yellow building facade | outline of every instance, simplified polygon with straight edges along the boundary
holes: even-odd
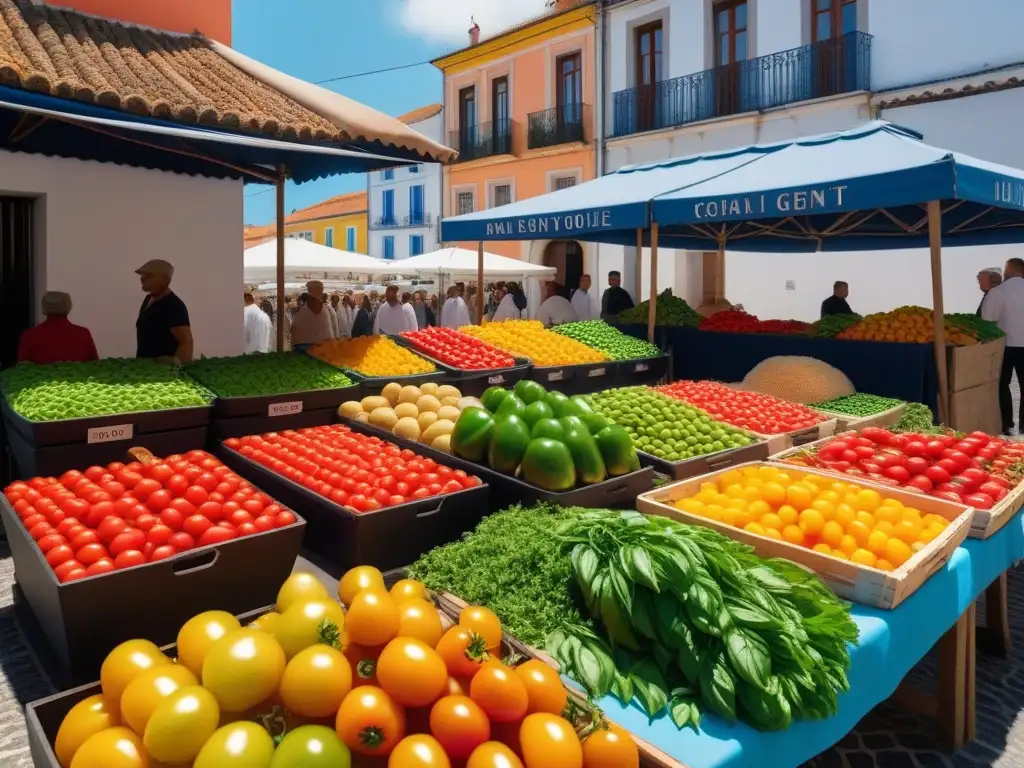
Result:
[[[366,190],[333,197],[308,207],[297,210],[285,218],[285,235],[295,237],[300,237],[321,245],[347,251],[366,254],[368,250],[368,208]],[[275,236],[275,222],[267,225],[246,227],[244,233],[244,246],[249,248]]]

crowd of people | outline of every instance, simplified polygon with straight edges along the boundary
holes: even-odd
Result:
[[[478,298],[476,285],[457,282],[448,288],[443,305],[439,307],[438,297],[423,290],[400,292],[397,285],[388,285],[382,296],[376,289],[366,292],[349,289],[327,295],[322,282],[314,280],[307,283],[303,294],[288,297],[283,323],[286,349],[314,345],[331,338],[354,338],[374,334],[395,334],[435,325],[456,328],[472,323],[476,317]],[[633,306],[632,298],[620,285],[621,275],[613,270],[608,277],[608,287],[602,296],[599,316],[595,311],[591,295],[591,276],[581,275],[578,287],[569,294],[561,283],[553,281],[544,284],[544,299],[537,309],[536,318],[548,327],[565,323],[613,316]],[[268,297],[258,301],[252,293],[244,293],[245,352],[249,354],[275,350],[278,319],[274,303]],[[487,285],[483,311],[483,320],[491,322],[529,318],[527,298],[520,283],[499,281]]]

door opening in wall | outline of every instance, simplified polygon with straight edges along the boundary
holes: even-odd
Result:
[[[545,248],[541,263],[557,270],[555,280],[563,286],[563,294],[567,299],[579,287],[580,279],[583,273],[583,248],[577,241],[552,241]]]
[[[4,329],[0,336],[0,368],[12,367],[17,361],[18,344],[22,332],[33,325],[35,288],[34,283],[35,265],[33,242],[35,201],[29,198],[0,197],[0,328]]]

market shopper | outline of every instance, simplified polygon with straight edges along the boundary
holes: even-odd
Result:
[[[290,322],[292,314],[288,306],[279,318],[277,317],[274,305],[270,298],[265,297],[261,304],[261,309],[269,318],[271,322],[271,349],[276,351],[277,345],[277,326],[279,321],[284,323],[284,328],[283,339],[284,343],[283,349],[288,351],[291,347],[290,340]]]
[[[314,345],[335,337],[335,334],[327,308],[329,305],[322,301],[322,286],[320,294],[315,296],[312,292],[304,293],[299,300],[300,306],[294,314],[291,321],[291,340],[293,348],[302,345]]]
[[[404,332],[417,330],[415,314],[410,304],[399,303],[398,288],[394,284],[386,287],[385,300],[378,308],[373,326],[373,334],[397,335]]]
[[[427,301],[426,295],[424,291],[418,291],[412,295],[412,304],[416,317],[418,328],[436,325],[436,318],[433,311]]]
[[[591,282],[591,276],[588,274],[583,274],[580,278],[579,286],[572,294],[571,299],[571,303],[576,315],[578,321],[588,321],[594,319],[595,315],[590,294]]]
[[[986,297],[991,289],[1001,284],[1003,279],[1002,272],[997,268],[987,268],[978,273],[977,278],[979,287],[983,294],[976,311],[976,316],[981,317],[983,305]]]
[[[60,362],[86,362],[98,359],[98,353],[89,328],[72,324],[68,318],[72,308],[71,296],[65,292],[48,291],[42,296],[41,307],[45,319],[36,326],[26,329],[21,335],[18,348],[18,362],[28,362],[38,364],[50,364]]]
[[[173,266],[165,260],[153,259],[135,271],[140,277],[141,286],[147,295],[140,309],[136,324],[137,342],[137,358],[162,358],[184,363],[190,362],[193,357],[193,341],[188,310],[184,303],[170,288],[174,270]]]
[[[261,308],[256,305],[254,296],[246,291],[243,298],[244,302],[243,318],[244,336],[244,354],[263,353],[269,352],[271,348],[272,323],[269,317]]]
[[[833,289],[833,295],[822,302],[820,310],[820,314],[821,318],[833,315],[840,315],[844,314],[849,315],[854,313],[847,301],[849,293],[849,288],[848,283],[841,281],[835,281]]]
[[[564,297],[564,286],[554,281],[550,281],[545,284],[546,298],[538,309],[536,318],[546,327],[556,326],[577,321],[578,317],[572,303]]]
[[[351,295],[346,294],[341,297],[337,310],[338,326],[339,338],[351,338],[352,334],[352,329],[355,317],[355,309]]]
[[[354,308],[355,308],[351,333],[352,339],[371,335],[373,331],[373,326],[371,318],[372,310],[369,298],[364,294],[360,293],[356,293],[352,298]]]
[[[608,286],[602,297],[601,318],[608,322],[615,322],[619,313],[634,307],[633,299],[625,289],[621,287],[621,273],[615,269],[608,273]]]
[[[464,325],[469,325],[471,322],[469,310],[465,301],[459,293],[457,286],[450,286],[447,293],[448,297],[442,308],[441,315],[441,325],[448,328],[457,329]]]
[[[982,318],[997,324],[1006,335],[1006,342],[999,384],[999,401],[1003,434],[1010,435],[1015,425],[1010,384],[1015,372],[1019,386],[1024,385],[1024,258],[1011,258],[1006,262],[1004,270],[1004,282],[990,289],[983,301],[981,308]],[[1016,426],[1024,431],[1024,400],[1022,398]]]
[[[310,280],[306,285],[308,294],[317,298],[324,306],[324,310],[330,318],[332,337],[337,338],[339,335],[339,326],[336,312],[330,301],[324,292],[324,286],[322,282],[318,280]]]
[[[502,282],[495,285],[495,290],[492,292],[492,296],[497,299],[497,304],[490,318],[491,322],[499,322],[514,319],[520,319],[522,314],[515,301],[514,295],[511,291],[506,292],[506,285]]]

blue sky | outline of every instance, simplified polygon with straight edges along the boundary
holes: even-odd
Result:
[[[393,116],[442,99],[442,79],[439,71],[429,64],[359,77],[346,76],[425,61],[465,44],[470,15],[474,16],[486,35],[543,10],[544,0],[324,0],[233,0],[233,47],[247,55],[284,72],[311,82],[345,77],[323,85]],[[347,175],[287,188],[286,207],[289,212],[334,195],[365,188],[364,175]],[[270,187],[250,186],[245,191],[245,223],[262,224],[273,220],[275,199]]]

